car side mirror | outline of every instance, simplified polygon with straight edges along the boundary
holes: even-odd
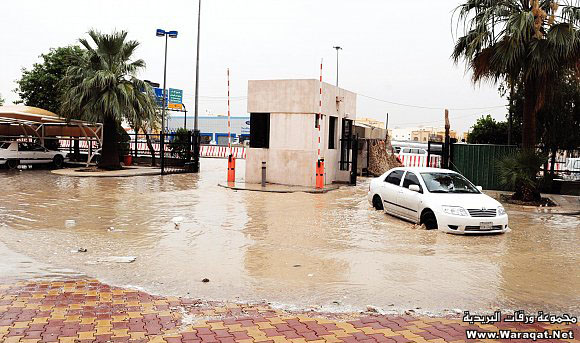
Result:
[[[483,190],[482,186],[476,186],[476,189],[481,192],[483,191]]]
[[[409,190],[416,192],[421,193],[421,189],[419,185],[414,184],[409,186]]]

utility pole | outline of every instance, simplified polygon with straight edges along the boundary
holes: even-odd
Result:
[[[198,174],[200,166],[200,133],[198,123],[198,119],[199,107],[198,103],[199,85],[199,67],[200,45],[200,34],[201,4],[201,0],[198,0],[198,20],[197,43],[196,70],[195,95],[194,125],[193,142],[194,153],[193,164],[193,172]]]
[[[332,48],[336,49],[337,53],[337,64],[336,81],[336,86],[338,89],[339,83],[339,50],[341,50],[343,49],[339,46],[335,46]]]
[[[450,152],[450,127],[449,114],[449,110],[445,108],[445,136],[444,140],[443,159],[443,168],[447,169],[449,168]]]
[[[387,139],[389,137],[388,135],[388,131],[389,117],[389,113],[387,113],[386,116],[386,124],[385,126]]]

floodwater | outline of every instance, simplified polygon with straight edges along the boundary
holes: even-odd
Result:
[[[203,159],[201,175],[192,174],[125,178],[77,178],[52,175],[49,171],[26,170],[0,173],[0,279],[44,277],[65,277],[79,273],[121,286],[131,285],[154,293],[217,300],[248,302],[264,300],[289,309],[316,309],[322,311],[356,311],[372,305],[387,311],[414,309],[419,313],[439,314],[451,310],[493,310],[498,309],[579,313],[580,307],[580,217],[531,213],[508,207],[512,232],[493,236],[455,236],[436,231],[426,231],[372,209],[365,200],[369,179],[362,179],[357,187],[347,187],[325,194],[283,194],[234,191],[216,186],[225,178],[227,161]],[[136,256],[134,263],[102,262],[109,256]],[[171,219],[176,217],[183,217],[178,228]],[[244,169],[243,162],[238,161],[238,172]],[[75,252],[84,247],[88,252]]]

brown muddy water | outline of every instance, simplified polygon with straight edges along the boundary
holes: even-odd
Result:
[[[0,177],[0,280],[75,276],[79,273],[121,286],[131,285],[154,293],[217,300],[248,302],[264,300],[289,309],[316,309],[320,311],[355,311],[372,305],[387,311],[414,309],[419,313],[438,314],[461,310],[523,309],[578,313],[580,309],[579,217],[525,212],[508,207],[512,232],[496,236],[455,236],[435,231],[426,231],[371,209],[366,200],[369,179],[362,179],[357,187],[347,187],[322,195],[300,193],[282,194],[233,191],[216,186],[225,178],[226,160],[203,159],[201,174],[98,179],[57,176],[45,171],[1,172]],[[101,262],[110,256],[136,256],[134,263]],[[178,228],[172,220],[182,216],[182,221]],[[238,172],[243,171],[244,164],[238,162]],[[201,283],[202,278],[210,278],[210,283]],[[87,252],[74,252],[85,247]]]

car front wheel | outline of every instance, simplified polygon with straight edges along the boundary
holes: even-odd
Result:
[[[430,210],[425,210],[421,217],[421,224],[424,224],[428,231],[429,230],[434,230],[438,229],[438,226],[435,214]]]
[[[54,167],[58,169],[62,167],[63,166],[64,158],[60,155],[55,155],[53,159],[53,163]]]

